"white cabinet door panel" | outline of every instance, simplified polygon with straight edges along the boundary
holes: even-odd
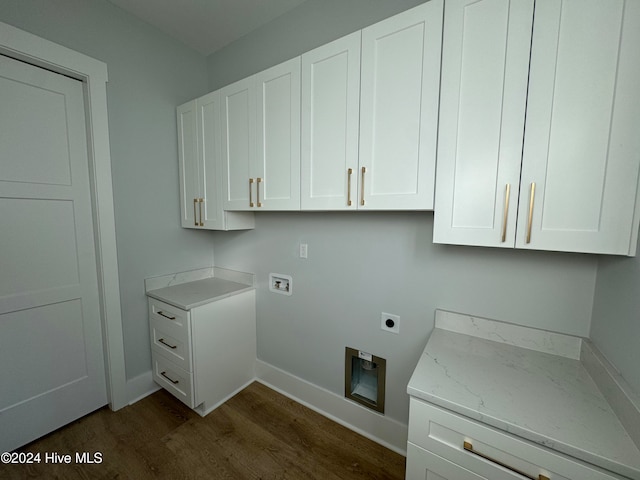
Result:
[[[359,208],[384,209],[432,209],[434,181],[441,52],[443,0],[433,0],[363,30],[362,35],[360,148],[360,181],[365,183],[359,186],[364,195],[360,200]]]
[[[256,202],[261,203],[264,210],[296,210],[300,207],[300,58],[300,56],[255,75],[258,92],[257,114],[258,118],[257,147],[256,164],[251,168],[250,177],[261,180],[256,183]]]
[[[220,101],[219,92],[215,91],[196,100],[198,139],[198,165],[200,173],[200,196],[203,200],[199,206],[201,213],[201,226],[208,229],[225,229],[224,216],[222,209],[218,208],[222,203],[223,199],[221,171],[221,164],[217,162],[221,153],[220,116]]]
[[[222,148],[224,177],[227,183],[225,191],[224,210],[249,210],[250,184],[250,166],[255,157],[256,111],[255,76],[251,76],[221,89],[220,94],[222,105]]]
[[[198,227],[197,202],[199,195],[199,173],[197,165],[197,120],[196,101],[194,100],[177,107],[178,139],[178,147],[181,203],[181,226],[187,228]]]
[[[589,252],[627,254],[634,227],[632,222],[637,188],[640,115],[640,103],[637,92],[640,81],[640,64],[637,60],[637,49],[640,44],[640,9],[637,1],[567,0],[560,2],[544,0],[537,2],[531,57],[531,71],[522,172],[522,189],[527,189],[527,195],[520,201],[520,219],[529,219],[531,186],[535,184],[530,241],[527,221],[519,224],[517,242],[519,248],[552,249]]]
[[[487,478],[476,474],[443,458],[417,446],[409,442],[407,450],[407,457],[405,479],[408,480],[488,480]],[[511,476],[500,476],[492,477],[491,480],[519,479],[523,477],[516,476],[512,474]]]
[[[331,210],[356,209],[358,186],[358,147],[361,32],[356,32],[302,55],[302,110],[301,209],[306,210]]]
[[[524,128],[531,32],[533,16],[533,0],[518,1],[486,0],[463,0],[447,2],[444,27],[441,102],[439,126],[434,242],[513,247],[515,238],[523,134]]]

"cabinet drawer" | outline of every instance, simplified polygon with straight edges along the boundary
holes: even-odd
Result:
[[[487,477],[482,477],[430,452],[419,447],[409,442],[407,449],[407,456],[405,480],[488,480]],[[499,480],[496,478],[491,478],[491,480]],[[521,480],[520,476],[517,480]]]
[[[166,323],[166,321],[151,317],[150,322],[151,348],[153,352],[165,357],[183,369],[189,372],[193,372],[190,338],[182,329]]]
[[[572,458],[534,444],[414,398],[411,397],[408,441],[466,468],[488,478],[512,478],[503,472],[511,473],[504,467],[498,464],[506,465],[535,479],[546,477],[553,480],[620,480],[624,478]],[[464,449],[465,441],[472,446],[474,452],[478,452],[492,459],[488,460]],[[495,473],[502,472],[502,476]]]
[[[149,297],[148,299],[149,307],[149,316],[150,320],[156,320],[159,325],[164,325],[172,335],[177,336],[182,335],[186,337],[190,332],[190,312],[186,311],[163,302]],[[178,333],[182,330],[182,334]]]
[[[153,379],[160,385],[184,403],[191,408],[195,408],[194,400],[193,375],[160,355],[152,353],[153,371]]]

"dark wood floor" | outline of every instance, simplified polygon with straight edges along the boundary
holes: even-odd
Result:
[[[161,478],[174,479],[315,479],[322,480],[345,479],[404,479],[405,458],[359,435],[256,382],[203,419],[163,390],[117,412],[104,408],[65,427],[23,448],[22,452],[40,453],[41,463],[29,465],[0,465],[0,479],[44,478],[77,479],[102,478],[133,479]],[[76,453],[101,453],[101,464],[76,464]],[[72,456],[72,463],[68,465],[45,463],[45,453]]]

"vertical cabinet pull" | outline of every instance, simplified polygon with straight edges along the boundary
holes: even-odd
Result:
[[[353,171],[353,169],[352,168],[348,168],[348,172],[347,195],[347,206],[351,206],[352,205],[351,196],[351,179]]]
[[[194,226],[198,226],[198,222],[197,217],[196,208],[198,200],[199,199],[195,198],[193,200],[194,218]]]
[[[262,178],[259,178],[259,176],[256,180],[256,193],[257,191],[256,198],[256,206],[258,207],[262,207],[262,205],[260,201],[260,183],[262,182]]]
[[[531,233],[532,229],[533,213],[535,194],[536,185],[534,181],[530,186],[530,199],[528,216],[527,229],[526,238],[526,242],[528,245],[531,241]]]
[[[501,242],[505,242],[506,240],[507,226],[510,195],[510,184],[508,183],[506,184],[505,195],[504,206],[502,231]]]
[[[365,205],[364,192],[364,180],[366,169],[367,168],[363,167],[361,169],[361,198],[360,205],[364,206]]]
[[[199,226],[204,226],[204,224],[202,220],[202,207],[204,200],[203,198],[199,198],[198,200],[199,208]]]
[[[252,198],[252,186],[254,182],[254,180],[255,179],[251,178],[249,180],[249,205],[250,207],[254,207],[254,204]]]

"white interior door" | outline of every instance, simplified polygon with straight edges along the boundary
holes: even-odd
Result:
[[[83,86],[81,82],[6,57],[0,56],[0,250],[0,406],[0,451],[15,449],[106,404],[107,400],[93,228],[92,205],[89,182]]]

